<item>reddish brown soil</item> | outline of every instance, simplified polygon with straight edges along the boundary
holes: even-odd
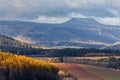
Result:
[[[84,69],[78,65],[76,64],[69,64],[59,63],[55,63],[57,64],[53,64],[58,67],[62,70],[66,70],[74,77],[78,80],[105,80],[95,75],[88,72]]]

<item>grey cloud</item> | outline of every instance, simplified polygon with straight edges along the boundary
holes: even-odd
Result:
[[[80,13],[85,15],[86,16],[104,17],[113,17],[119,14],[120,14],[119,9],[120,11],[120,4],[119,6],[120,1],[118,0],[0,0],[0,19],[12,19],[10,20],[18,19],[23,20],[21,19],[30,20],[40,17],[38,16],[43,16],[60,17],[66,17],[70,14],[74,12],[75,13]],[[113,12],[111,11],[116,11],[117,13],[117,14]]]

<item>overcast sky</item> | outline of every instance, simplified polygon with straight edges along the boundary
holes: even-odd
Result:
[[[0,0],[0,19],[3,20],[16,20],[33,21],[37,22],[54,23],[63,22],[70,19],[74,17],[77,18],[94,18],[99,21],[103,23],[110,24],[115,24],[120,25],[120,0]]]

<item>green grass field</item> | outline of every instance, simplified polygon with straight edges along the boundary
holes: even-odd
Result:
[[[87,71],[100,77],[104,79],[105,80],[120,80],[120,71],[118,71],[106,68],[94,66],[86,65],[80,64],[80,66],[87,70]]]
[[[116,59],[120,58],[120,56],[96,56],[94,57],[74,57],[74,59],[79,59],[77,60],[81,59],[85,59],[96,60],[107,58],[118,58]]]

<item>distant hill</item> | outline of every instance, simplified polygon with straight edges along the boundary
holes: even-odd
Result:
[[[30,47],[30,44],[24,43],[21,42],[9,37],[2,35],[0,35],[0,46],[5,46],[18,47]]]
[[[85,54],[94,53],[98,53],[100,54],[98,55],[103,55],[101,54],[99,53],[105,53],[104,55],[120,55],[120,51],[116,50],[112,50],[114,46],[115,47],[117,45],[119,45],[119,42],[115,43],[112,45],[107,46],[103,47],[102,48],[104,49],[100,49],[90,48],[91,49],[85,48],[80,48],[73,46],[75,47],[71,47],[69,46],[68,48],[64,47],[60,47],[57,49],[53,49],[41,46],[38,46],[26,43],[21,42],[6,36],[2,35],[0,35],[0,53],[1,51],[4,52],[9,52],[15,54],[30,56],[35,57],[47,57],[45,56],[53,57],[58,57],[69,56],[73,57],[73,56],[77,57],[75,56],[84,56]],[[120,47],[117,47],[113,49],[117,49]],[[94,45],[91,45],[90,43],[89,47],[90,45],[92,46]],[[84,43],[83,46],[85,46]],[[86,46],[88,46],[87,43]],[[94,54],[95,57],[96,54]],[[58,47],[53,47],[56,48]],[[98,47],[97,45],[96,47]],[[62,49],[59,49],[60,48]]]
[[[106,25],[99,23],[95,20],[90,18],[74,18],[64,23],[60,24],[50,24],[36,23],[30,22],[12,21],[0,21],[0,34],[6,35],[11,37],[17,40],[24,41],[22,42],[26,41],[30,43],[51,47],[78,47],[95,48],[101,48],[115,43],[119,41],[120,41],[120,35],[117,34],[120,34],[120,26],[116,26]]]
[[[13,53],[17,54],[28,55],[32,55],[30,54],[34,55],[32,54],[38,55],[36,54],[43,55],[42,51],[47,48],[45,47],[39,46],[35,46],[31,44],[21,42],[9,37],[2,35],[0,35],[0,51]]]
[[[103,47],[103,49],[119,49],[120,51],[120,42],[116,42],[116,43]]]
[[[21,52],[22,55],[23,51],[25,52],[25,49],[28,49],[32,47],[32,45],[30,44],[25,43],[21,42],[9,37],[2,35],[0,35],[0,51],[9,52],[17,53]]]

